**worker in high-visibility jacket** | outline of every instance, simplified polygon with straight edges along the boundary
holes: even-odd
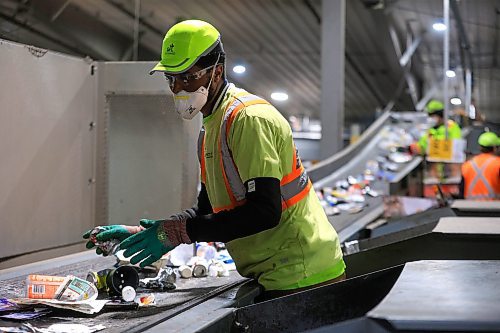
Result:
[[[480,146],[481,153],[463,164],[462,167],[462,181],[460,191],[460,197],[471,200],[500,200],[500,157],[496,155],[500,144],[500,140],[496,134],[492,132],[485,132],[479,136],[478,143]]]
[[[191,119],[201,112],[203,116],[203,126],[198,145],[201,170],[201,189],[196,207],[144,226],[140,232],[130,227],[110,226],[108,232],[97,239],[104,239],[119,236],[124,254],[131,257],[131,263],[151,264],[179,244],[200,241],[224,241],[240,274],[246,277],[255,278],[271,297],[345,279],[345,267],[337,233],[329,222],[299,157],[288,122],[269,102],[231,84],[226,80],[225,57],[219,32],[211,24],[198,20],[186,20],[171,27],[164,38],[160,62],[151,71],[164,74],[172,91],[176,110],[185,119]]]
[[[410,146],[411,151],[416,154],[425,155],[429,143],[429,139],[439,140],[443,140],[447,137],[445,135],[446,129],[444,125],[444,104],[437,100],[432,100],[427,104],[425,109],[431,120],[432,127],[427,130],[425,134],[420,137],[418,141]],[[448,139],[461,139],[461,128],[457,123],[450,119],[448,121]]]

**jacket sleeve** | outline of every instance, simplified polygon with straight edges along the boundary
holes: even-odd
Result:
[[[460,139],[461,137],[461,129],[459,125],[455,123],[453,123],[453,124],[449,129],[449,138],[452,139]]]
[[[428,141],[428,132],[425,133],[425,134],[421,136],[417,144],[419,148],[419,152],[421,155],[425,155],[426,153]]]
[[[198,195],[197,201],[197,205],[193,208],[195,215],[207,215],[213,213],[213,210],[210,202],[208,196],[205,185],[204,183],[201,183],[201,189]]]
[[[228,242],[235,239],[252,235],[274,227],[278,225],[281,217],[281,203],[280,182],[278,179],[269,177],[258,177],[245,182],[246,192],[246,202],[242,205],[233,209],[212,214],[198,215],[188,219],[186,224],[187,232],[191,240],[196,241],[217,241]],[[251,189],[249,192],[249,184]]]

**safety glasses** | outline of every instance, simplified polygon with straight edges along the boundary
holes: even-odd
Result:
[[[168,82],[170,87],[174,87],[176,80],[180,80],[183,86],[187,86],[194,81],[199,79],[203,76],[211,69],[216,65],[213,65],[201,70],[194,73],[184,74],[171,75],[164,73],[165,77]]]

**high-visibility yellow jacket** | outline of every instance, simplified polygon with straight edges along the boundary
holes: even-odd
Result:
[[[281,290],[294,289],[314,285],[338,277],[344,273],[345,267],[337,233],[329,222],[325,213],[301,163],[294,144],[289,124],[273,106],[264,100],[234,86],[230,85],[222,97],[222,101],[210,116],[204,118],[200,154],[200,162],[202,169],[202,179],[214,212],[233,208],[244,203],[244,199],[238,193],[238,185],[254,178],[269,177],[279,179],[282,197],[282,213],[278,226],[246,237],[235,239],[226,243],[228,250],[233,258],[239,273],[244,276],[254,278],[267,290]]]
[[[446,136],[445,135],[445,128],[444,124],[436,128],[432,128],[428,129],[426,133],[421,136],[417,144],[419,152],[422,155],[426,153],[426,152],[430,137],[436,140],[444,140]],[[448,139],[461,139],[461,128],[457,123],[452,120],[448,120]]]

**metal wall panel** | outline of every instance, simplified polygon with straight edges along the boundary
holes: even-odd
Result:
[[[0,217],[2,230],[0,234],[0,258],[81,242],[81,231],[93,225],[93,184],[88,180],[94,178],[94,131],[89,124],[94,120],[96,79],[91,74],[91,66],[86,60],[0,40],[0,143]]]
[[[99,153],[97,186],[98,190],[96,224],[112,224],[117,223],[136,224],[140,218],[164,218],[183,209],[191,207],[196,201],[199,178],[199,167],[196,149],[199,130],[201,123],[201,115],[191,121],[184,121],[174,112],[171,94],[163,76],[159,74],[151,76],[147,72],[156,64],[151,62],[111,62],[98,64],[99,82],[99,130],[98,149]]]

